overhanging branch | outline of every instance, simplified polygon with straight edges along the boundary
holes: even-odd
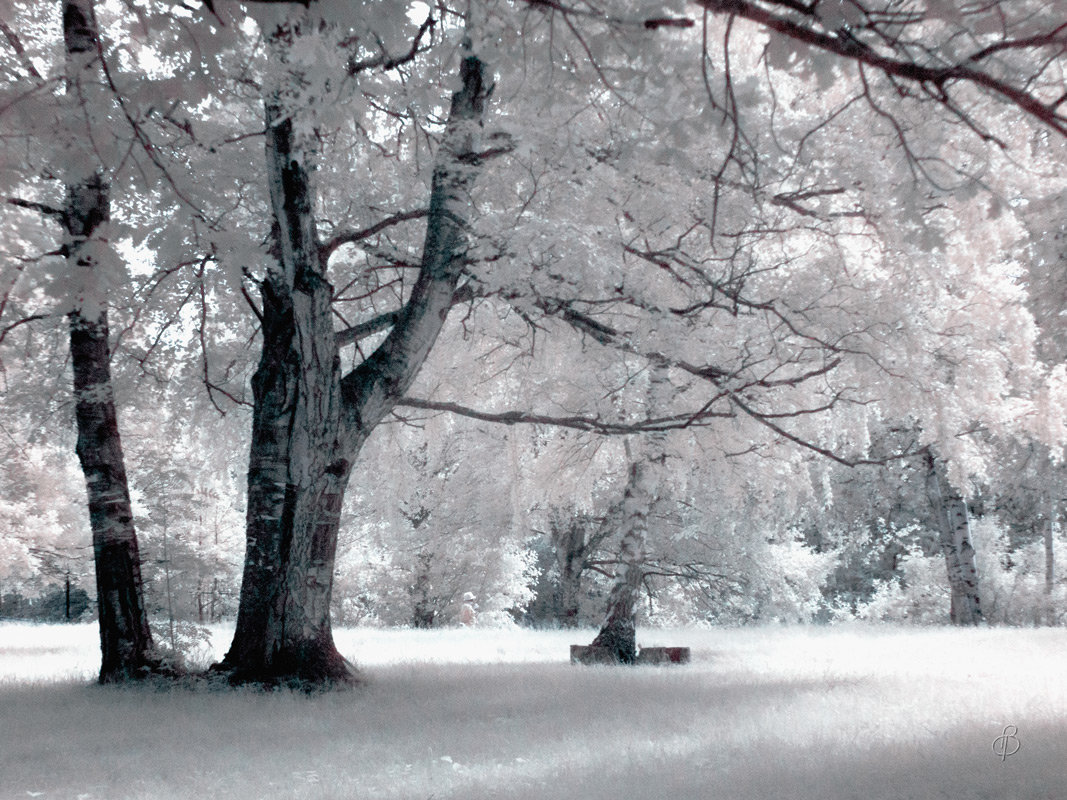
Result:
[[[605,420],[582,415],[556,416],[517,411],[489,412],[471,408],[452,402],[427,400],[418,398],[406,397],[398,401],[396,405],[426,410],[451,413],[490,423],[507,425],[532,424],[568,428],[605,435],[626,435],[688,428],[698,426],[709,419],[727,417],[732,415],[707,409],[699,412],[652,418],[632,423]]]
[[[947,94],[947,87],[953,83],[970,83],[995,94],[1062,135],[1067,136],[1067,116],[1057,111],[1057,102],[1044,102],[1026,88],[1033,78],[1028,75],[1019,87],[977,68],[976,64],[998,50],[1029,48],[1048,46],[1067,47],[1063,25],[1044,35],[1018,40],[1006,40],[997,45],[983,48],[957,64],[927,65],[893,55],[886,55],[849,34],[846,28],[832,35],[817,29],[816,2],[809,5],[791,2],[761,3],[754,0],[693,0],[711,13],[742,17],[772,31],[815,48],[876,69],[889,77],[932,88],[938,101],[958,114]],[[786,7],[810,20],[810,25],[775,13],[765,8],[768,4]]]

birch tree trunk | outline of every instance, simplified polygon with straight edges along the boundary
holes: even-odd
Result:
[[[333,641],[329,614],[341,505],[356,457],[368,436],[410,385],[428,355],[445,320],[462,268],[470,189],[477,174],[481,130],[489,89],[480,59],[468,54],[461,64],[462,88],[453,95],[451,110],[433,178],[421,269],[411,294],[390,334],[368,359],[342,379],[330,304],[333,292],[315,233],[311,142],[295,141],[294,110],[284,111],[278,97],[268,99],[266,150],[278,264],[263,281],[263,353],[253,381],[253,433],[248,476],[247,545],[236,631],[231,647],[220,667],[235,681],[297,681],[303,684],[344,683],[355,680],[355,670],[338,653]]]
[[[927,496],[938,527],[939,542],[946,561],[946,567],[951,596],[950,619],[954,625],[979,625],[983,620],[974,547],[970,541],[967,507],[961,495],[947,483],[943,476],[943,469],[932,454],[926,453],[926,486]]]
[[[627,485],[620,508],[623,531],[615,574],[608,599],[605,620],[591,645],[610,648],[620,663],[631,664],[636,660],[636,611],[642,584],[646,549],[648,515],[654,499],[655,483],[652,466],[643,460],[631,464]]]
[[[92,291],[97,282],[91,272],[98,268],[97,257],[106,241],[110,212],[110,187],[99,170],[84,178],[69,181],[63,218],[65,230],[64,250],[72,282],[87,288],[76,299],[68,316],[77,434],[76,450],[86,482],[95,564],[102,660],[99,681],[105,683],[135,679],[158,667],[152,656],[153,646],[144,605],[140,561],[112,387],[110,369],[109,330],[105,298]],[[62,7],[67,69],[67,96],[84,103],[84,86],[98,80],[99,37],[92,0],[64,0]]]
[[[605,619],[592,645],[610,648],[620,663],[631,664],[636,661],[636,612],[643,582],[649,515],[656,501],[664,458],[665,433],[649,433],[645,457],[632,463],[622,503],[609,514],[609,520],[618,517],[623,531],[617,567],[608,599]],[[669,399],[670,385],[666,366],[657,364],[651,367],[648,394],[649,410],[663,408]]]

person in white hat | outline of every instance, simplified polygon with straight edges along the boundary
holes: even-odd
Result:
[[[459,616],[461,625],[468,626],[473,624],[476,616],[475,601],[475,594],[468,592],[463,595],[463,604],[461,607]]]

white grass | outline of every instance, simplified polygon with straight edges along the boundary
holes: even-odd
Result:
[[[648,632],[646,644],[687,644],[693,648],[693,663],[684,667],[584,668],[567,664],[568,644],[589,642],[592,632],[354,630],[338,632],[339,647],[361,665],[368,683],[356,691],[308,697],[286,693],[157,691],[94,686],[96,634],[92,626],[50,628],[0,624],[0,798],[135,798],[292,798],[596,800],[611,798],[728,800],[936,800],[1063,800],[1067,793],[1067,630],[969,630],[838,627]],[[1006,760],[995,757],[991,745],[1009,723],[1017,726],[1021,750]],[[220,630],[217,644],[224,648],[228,633]]]

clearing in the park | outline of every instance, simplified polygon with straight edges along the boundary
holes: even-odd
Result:
[[[310,800],[489,800],[648,798],[759,800],[931,800],[935,798],[1010,798],[1014,800],[1059,800],[1067,783],[1067,630],[906,628],[894,626],[777,627],[642,631],[641,644],[685,642],[692,647],[692,662],[668,667],[579,667],[568,663],[568,646],[577,632],[473,628],[431,631],[359,629],[338,632],[341,653],[358,661],[364,681],[358,689],[309,695],[287,692],[170,690],[93,685],[99,658],[94,626],[34,626],[6,623],[0,630],[0,798],[80,798],[84,800],[163,800],[171,798],[306,798]],[[217,630],[216,647],[225,648],[230,632]]]

